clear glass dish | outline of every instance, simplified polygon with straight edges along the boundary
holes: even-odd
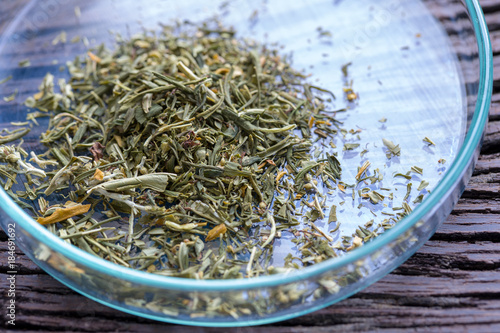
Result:
[[[385,164],[380,138],[388,136],[409,153],[386,166],[385,174],[406,170],[413,165],[430,166],[426,176],[433,190],[409,215],[380,236],[343,256],[289,273],[237,280],[193,280],[162,276],[125,268],[91,255],[58,238],[34,221],[4,191],[0,191],[1,225],[4,230],[14,230],[16,244],[38,265],[62,283],[94,300],[120,310],[147,318],[179,324],[214,326],[239,326],[263,324],[293,318],[337,302],[377,281],[411,256],[434,232],[451,211],[465,187],[477,159],[490,105],[492,86],[492,53],[487,29],[478,0],[454,1],[391,0],[382,3],[374,0],[334,1],[211,2],[193,1],[174,2],[160,1],[88,1],[79,3],[81,16],[75,16],[75,2],[59,1],[33,1],[8,5],[0,39],[0,79],[12,75],[13,79],[0,86],[0,95],[7,96],[18,91],[14,102],[0,102],[0,118],[6,128],[11,121],[24,121],[28,110],[23,104],[24,98],[35,93],[42,77],[48,72],[58,72],[60,65],[87,51],[84,44],[69,42],[76,35],[87,37],[91,46],[101,42],[113,45],[109,30],[130,34],[143,28],[157,30],[159,22],[168,23],[175,19],[199,21],[217,14],[223,23],[234,26],[239,35],[267,43],[277,42],[284,47],[284,53],[293,52],[294,68],[303,68],[325,87],[338,90],[343,85],[339,67],[352,61],[349,70],[360,98],[359,102],[342,120],[347,128],[362,127],[367,144],[372,144],[377,153],[368,152],[372,163]],[[346,224],[341,233],[351,234],[357,225],[368,220],[363,212],[359,217],[347,209],[339,212],[339,217],[356,222]],[[45,128],[43,122],[26,137],[25,144],[33,150],[40,145],[36,138]],[[68,43],[51,43],[63,29],[68,36]],[[424,136],[431,136],[437,147],[430,148],[421,141]],[[354,156],[342,154],[342,159],[355,161],[352,165],[360,165]],[[31,66],[21,68],[16,65],[27,57]],[[283,243],[277,252],[286,254],[288,249]],[[445,159],[447,163],[436,165],[437,159]],[[385,124],[377,121],[384,117],[388,119]],[[347,167],[345,173],[357,173]]]

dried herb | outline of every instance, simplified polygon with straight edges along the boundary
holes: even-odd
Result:
[[[21,60],[18,64],[19,67],[28,67],[32,64],[31,63],[29,59],[25,59]]]
[[[111,261],[140,269],[155,263],[154,273],[193,277],[187,270],[207,278],[235,278],[216,266],[236,267],[246,254],[252,255],[246,270],[248,276],[257,276],[265,272],[272,245],[282,232],[298,224],[295,199],[316,191],[318,181],[337,182],[341,175],[340,165],[333,155],[326,161],[311,161],[310,152],[314,136],[327,138],[336,134],[335,119],[321,112],[326,111],[324,95],[335,98],[331,92],[308,83],[302,74],[292,69],[278,51],[234,38],[234,31],[214,30],[202,25],[197,33],[174,35],[172,27],[166,27],[160,36],[144,35],[128,40],[119,39],[118,49],[111,51],[102,46],[88,51],[87,55],[68,64],[71,79],[58,81],[61,92],[55,92],[54,75],[48,74],[43,80],[39,92],[26,100],[26,106],[50,113],[49,129],[39,138],[49,149],[42,155],[30,154],[41,169],[32,167],[15,147],[2,146],[8,170],[16,170],[4,188],[9,189],[19,173],[32,174],[22,198],[38,199],[40,205],[37,219],[40,224],[57,224],[65,239]],[[116,244],[126,252],[117,252],[108,237],[115,238],[94,226],[103,222],[85,223],[93,219],[94,211],[102,211],[115,222],[122,221]],[[312,220],[324,217],[325,201],[316,194],[311,202],[304,201]],[[49,204],[53,193],[65,194],[72,200],[64,206]],[[4,144],[19,138],[28,132],[21,130],[4,138]],[[53,40],[53,45],[66,42],[66,34],[62,32]],[[315,229],[319,237],[331,240],[329,236]],[[216,242],[220,244],[218,257],[213,250]],[[284,194],[278,203],[276,190]],[[162,256],[168,260],[166,264],[159,263]],[[28,186],[34,182],[37,190]],[[221,255],[229,251],[233,256]]]
[[[384,138],[383,141],[384,146],[387,148],[387,152],[386,154],[389,159],[393,156],[400,156],[401,150],[399,146],[399,145],[394,144],[393,142],[389,140]]]
[[[429,184],[430,183],[424,180],[422,180],[417,189],[419,191],[421,191],[426,188]]]
[[[434,145],[435,147],[435,144],[432,140],[427,137],[426,137],[422,140],[425,142],[429,144],[430,145]]]
[[[74,12],[76,17],[79,18],[81,17],[81,10],[79,6],[75,6],[74,8]]]
[[[0,79],[0,84],[3,84],[11,80],[12,79],[12,75],[9,75],[9,76],[1,80]]]
[[[18,91],[17,90],[17,88],[15,92],[8,96],[3,97],[3,100],[6,102],[10,102],[14,100],[17,95]]]
[[[39,139],[48,149],[40,155],[7,144],[29,134],[29,127],[14,130],[0,137],[0,173],[3,187],[20,206],[34,210],[25,201],[36,201],[36,220],[67,241],[93,254],[118,264],[162,275],[201,279],[229,279],[280,273],[323,261],[359,247],[380,233],[372,222],[358,228],[352,237],[343,237],[342,242],[332,244],[340,227],[337,217],[337,206],[328,204],[324,188],[332,195],[360,197],[363,205],[387,206],[382,201],[393,198],[379,184],[384,176],[366,160],[350,183],[342,182],[342,169],[336,154],[324,154],[313,146],[317,143],[337,148],[332,138],[339,136],[344,143],[343,150],[356,150],[360,143],[345,142],[347,134],[359,137],[361,130],[344,130],[326,107],[336,96],[326,89],[310,84],[305,75],[293,69],[288,59],[275,49],[235,37],[235,32],[208,21],[195,30],[164,26],[162,33],[136,35],[131,39],[118,38],[115,51],[100,46],[68,63],[69,79],[57,79],[58,93],[53,74],[46,74],[37,93],[25,100],[26,106],[40,110],[28,114],[27,121],[37,124],[37,117],[50,116],[48,128]],[[271,267],[274,244],[285,233],[293,235],[298,255],[285,258],[283,267]],[[412,210],[404,201],[398,213],[381,212],[392,217],[379,228],[387,229]],[[285,303],[308,296],[294,290],[279,290],[276,296]],[[347,80],[349,63],[341,68],[345,78],[344,90],[348,103],[359,99]],[[384,138],[388,158],[401,155],[399,146]],[[325,280],[320,284],[327,293],[338,290],[337,282]],[[327,219],[336,226],[328,233],[317,220]],[[67,41],[66,33],[62,32],[53,40],[53,46]],[[25,190],[12,191],[20,176]],[[56,203],[61,194],[68,199],[64,204]],[[422,169],[414,166],[411,171],[422,174]],[[411,179],[410,173],[394,175]],[[75,16],[80,17],[80,9],[75,6]],[[412,186],[408,184],[407,200]]]
[[[73,203],[69,203],[66,207],[62,208],[58,208],[50,215],[46,217],[41,217],[37,219],[37,222],[43,225],[55,223],[67,220],[69,218],[79,215],[87,213],[90,208],[91,204],[84,205]]]
[[[9,131],[7,135],[0,135],[0,144],[5,144],[19,139],[23,137],[28,134],[31,130],[28,128],[21,128],[13,131]]]

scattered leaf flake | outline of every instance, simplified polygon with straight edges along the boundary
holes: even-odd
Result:
[[[69,218],[79,215],[84,214],[88,212],[91,206],[90,204],[84,205],[78,204],[69,207],[61,208],[57,208],[50,216],[46,217],[41,217],[37,219],[37,222],[43,225],[52,224],[59,222],[64,221]]]

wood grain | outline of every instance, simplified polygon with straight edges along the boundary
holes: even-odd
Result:
[[[391,274],[359,293],[337,304],[304,316],[264,327],[236,328],[229,329],[184,327],[155,322],[123,313],[96,303],[67,288],[46,274],[34,264],[21,252],[16,253],[20,268],[17,277],[17,310],[15,330],[5,324],[5,297],[0,298],[0,331],[11,332],[158,332],[267,332],[275,333],[294,332],[367,332],[377,331],[396,332],[500,332],[500,92],[500,0],[481,0],[491,32],[495,69],[495,83],[489,124],[485,135],[483,149],[473,177],[453,212],[432,238],[413,256]],[[0,294],[5,295],[6,291],[7,254],[6,235],[0,231]],[[1,4],[6,6],[0,12],[0,31],[8,18],[3,15],[21,2],[5,1]]]

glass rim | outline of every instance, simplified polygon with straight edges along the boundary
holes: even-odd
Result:
[[[493,79],[493,55],[487,25],[478,0],[465,0],[474,29],[478,46],[480,66],[478,97],[472,121],[462,146],[457,156],[443,178],[423,202],[415,208],[413,212],[399,222],[395,226],[364,245],[351,251],[340,257],[331,259],[287,273],[250,278],[219,280],[198,280],[194,279],[164,276],[145,272],[121,266],[88,253],[73,245],[67,243],[47,230],[19,207],[1,187],[0,190],[0,206],[11,219],[36,239],[72,261],[106,275],[138,284],[145,284],[152,287],[168,289],[191,291],[226,291],[268,287],[291,283],[317,276],[328,271],[339,269],[355,262],[381,249],[396,239],[411,228],[435,207],[435,204],[455,188],[456,183],[460,181],[476,150],[481,141],[484,129],[488,119],[489,107],[491,102]],[[22,9],[17,17],[6,27],[4,36],[10,36],[16,27],[37,1],[32,0]],[[6,45],[7,38],[0,38],[0,54]]]

